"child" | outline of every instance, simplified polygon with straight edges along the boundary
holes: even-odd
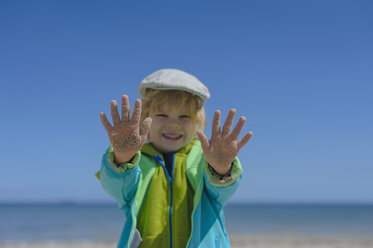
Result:
[[[103,112],[99,115],[112,144],[103,156],[101,169],[98,175],[106,192],[117,200],[120,208],[127,218],[117,247],[230,247],[229,240],[224,225],[223,206],[235,191],[242,178],[242,169],[236,154],[252,137],[252,132],[247,133],[241,140],[237,140],[246,119],[242,116],[231,133],[231,129],[236,110],[231,109],[221,131],[220,124],[220,110],[215,112],[212,124],[212,135],[209,141],[203,130],[206,125],[205,112],[202,103],[209,98],[209,91],[197,78],[185,72],[174,69],[164,69],[152,73],[141,82],[139,90],[142,101],[138,98],[131,117],[128,96],[122,95],[121,115],[119,115],[116,101],[111,101],[112,126]]]

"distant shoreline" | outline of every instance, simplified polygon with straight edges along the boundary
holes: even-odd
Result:
[[[283,207],[295,206],[300,207],[304,206],[319,207],[326,207],[331,206],[329,207],[343,206],[347,207],[350,206],[354,207],[359,206],[373,206],[373,202],[313,202],[228,202],[224,207],[245,206],[252,206],[256,207],[261,206],[274,206],[278,207],[285,206]],[[91,202],[69,201],[0,201],[0,207],[3,206],[55,206],[53,205],[60,206],[117,206],[117,203],[113,202]]]

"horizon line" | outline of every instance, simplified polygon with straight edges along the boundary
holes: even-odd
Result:
[[[373,201],[235,201],[231,202],[227,202],[226,206],[237,205],[373,205]],[[19,201],[10,200],[8,201],[0,200],[0,205],[114,205],[114,206],[118,204],[114,201],[89,201],[67,200],[56,200],[42,201],[38,200],[34,201],[26,200],[17,200]]]

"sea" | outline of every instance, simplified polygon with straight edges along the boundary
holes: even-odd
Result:
[[[18,203],[0,203],[0,243],[18,242],[22,243],[55,242],[116,242],[120,235],[125,219],[123,214],[114,203],[103,204],[55,203],[42,204]],[[358,237],[373,237],[373,204],[251,204],[227,204],[224,208],[226,227],[229,235],[296,235]]]

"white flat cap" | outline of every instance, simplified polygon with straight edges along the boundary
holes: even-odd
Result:
[[[207,87],[193,75],[177,69],[162,69],[157,71],[156,71],[146,77],[141,83],[139,87],[139,91],[140,97],[143,97],[146,89],[148,88],[162,90],[181,90],[189,92],[200,97],[205,102],[210,96],[210,94]]]

